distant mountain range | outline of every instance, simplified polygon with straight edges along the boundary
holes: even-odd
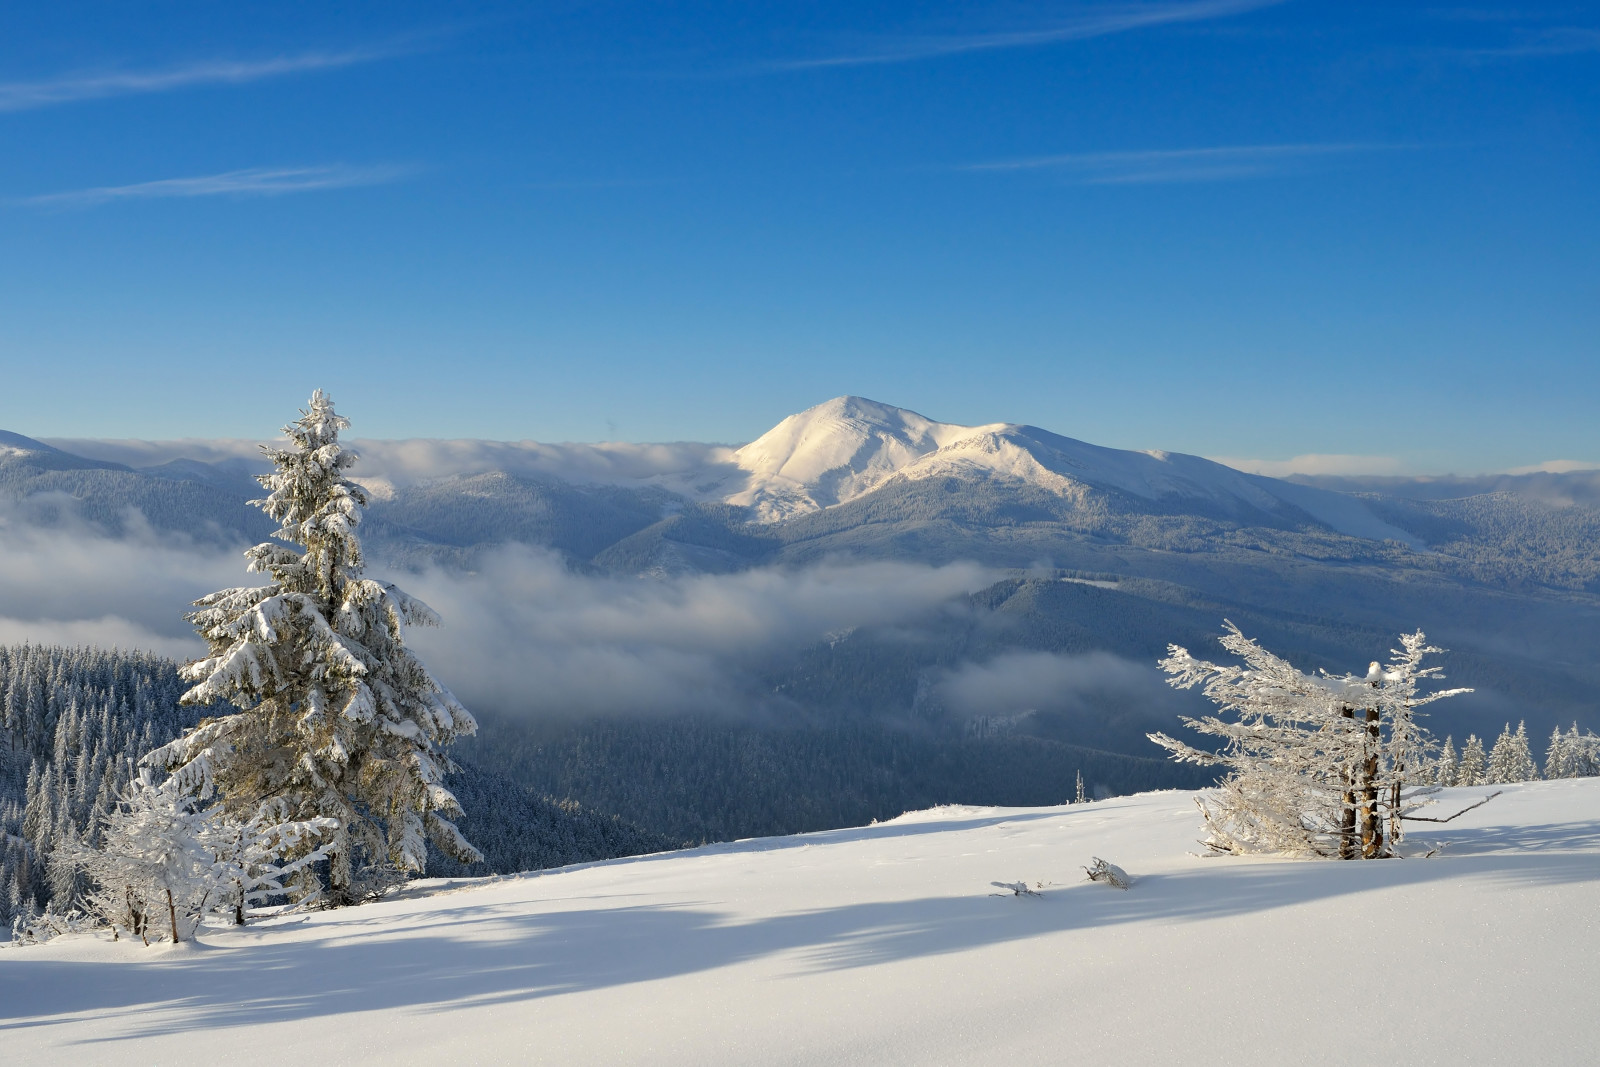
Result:
[[[636,493],[638,505],[624,510],[666,518],[687,504],[724,505],[744,524],[771,526],[872,497],[917,490],[917,483],[979,483],[1025,496],[1039,489],[1061,500],[1069,512],[1103,511],[1212,518],[1239,526],[1327,531],[1366,541],[1392,541],[1417,551],[1440,548],[1438,517],[1461,509],[1416,507],[1488,495],[1556,509],[1600,507],[1600,471],[1468,477],[1375,477],[1299,476],[1283,479],[1248,474],[1200,457],[1160,451],[1130,451],[1100,447],[1030,426],[1004,423],[976,426],[939,423],[911,411],[847,395],[790,416],[756,440],[740,447],[684,443],[656,445],[462,441],[357,441],[363,459],[355,475],[381,500],[394,500],[411,488],[432,505],[455,490],[465,496],[528,495],[530,485],[565,485],[589,494],[602,487]],[[253,474],[265,469],[255,444],[247,441],[123,442],[62,439],[47,443],[0,431],[0,456],[42,470],[105,470],[206,486],[235,497],[254,493]],[[502,475],[490,484],[474,477]]]
[[[1106,651],[1149,664],[1171,640],[1205,649],[1225,616],[1311,666],[1351,670],[1386,652],[1397,632],[1420,627],[1451,649],[1451,681],[1482,690],[1461,703],[1461,722],[1479,731],[1525,716],[1534,730],[1574,718],[1594,725],[1600,668],[1600,472],[1451,479],[1273,479],[1179,453],[1112,450],[1023,425],[956,426],[863,398],[841,397],[789,417],[749,445],[587,445],[454,441],[359,441],[357,476],[374,491],[365,534],[372,555],[396,565],[472,566],[484,551],[510,541],[549,547],[579,573],[662,578],[838,560],[943,563],[970,559],[1014,575],[964,606],[959,626],[946,614],[891,633],[860,630],[773,667],[767,681],[822,714],[901,716],[928,713],[928,672],[1009,649],[1054,652]],[[223,542],[263,540],[271,527],[248,501],[261,463],[248,442],[43,442],[5,433],[0,436],[0,488],[29,523],[58,523],[69,509],[115,535],[134,508],[155,528]],[[1091,730],[1098,745],[1145,756],[1138,714],[1124,730]],[[1031,709],[994,707],[998,717]]]

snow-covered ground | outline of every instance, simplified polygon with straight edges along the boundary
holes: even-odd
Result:
[[[1190,794],[1165,792],[1055,809],[937,808],[866,828],[766,839],[487,881],[421,884],[401,900],[205,933],[202,945],[150,949],[80,937],[0,950],[0,1051],[6,1064],[149,1062],[615,1063],[1398,1064],[1596,1063],[1600,1051],[1600,778],[1519,786],[1450,824],[1414,831],[1402,860],[1359,863],[1197,858],[1199,822]],[[1118,863],[1137,879],[1127,892],[1082,880],[1092,855]],[[1039,897],[999,896],[991,881],[1045,883]],[[1450,790],[1434,813],[1451,812],[1489,789]]]

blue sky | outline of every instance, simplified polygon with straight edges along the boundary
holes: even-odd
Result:
[[[742,441],[830,395],[862,394],[951,422],[1026,421],[1101,444],[1276,461],[1303,454],[1375,457],[1323,465],[1432,472],[1504,469],[1558,459],[1600,462],[1600,16],[1587,4],[1445,7],[1369,3],[763,3],[288,4],[50,4],[8,10],[0,53],[0,427],[39,436],[168,437],[260,436],[284,422],[315,386],[330,389],[363,436]]]

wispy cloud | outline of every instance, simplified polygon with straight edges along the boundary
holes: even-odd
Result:
[[[1282,172],[1309,159],[1394,148],[1389,145],[1348,143],[1344,144],[1289,144],[1230,146],[1183,149],[1072,153],[969,164],[957,169],[978,172],[1057,171],[1071,176],[1078,184],[1153,184],[1231,180],[1263,176]]]
[[[240,84],[274,77],[340,68],[391,58],[417,51],[414,44],[397,44],[332,51],[317,51],[252,60],[210,60],[156,69],[75,73],[38,81],[0,83],[0,111],[21,111],[87,100],[128,95],[157,93],[210,84]]]
[[[1195,0],[1191,2],[1130,4],[1092,8],[1068,20],[1032,29],[959,35],[910,37],[881,42],[876,46],[838,54],[769,63],[757,69],[769,73],[815,69],[905,63],[967,53],[1034,47],[1069,41],[1090,39],[1165,25],[1220,19],[1280,3],[1284,0]]]
[[[394,181],[411,173],[412,168],[391,165],[364,167],[326,165],[320,166],[276,168],[252,168],[202,176],[165,179],[118,186],[108,186],[66,191],[23,198],[20,203],[38,206],[87,207],[122,200],[188,198],[219,196],[276,196],[322,190],[381,184]]]
[[[1462,58],[1490,60],[1568,56],[1600,52],[1600,29],[1584,27],[1557,27],[1526,34],[1512,43],[1496,46],[1454,49],[1452,53]]]
[[[1404,466],[1399,458],[1389,456],[1349,454],[1305,454],[1286,460],[1271,460],[1235,457],[1208,457],[1215,461],[1240,471],[1280,478],[1296,475],[1392,476],[1401,474]]]
[[[1600,470],[1600,462],[1593,461],[1565,460],[1558,459],[1546,461],[1532,465],[1512,468],[1504,473],[1512,475],[1522,475],[1538,473],[1569,473],[1577,471],[1589,471]]]

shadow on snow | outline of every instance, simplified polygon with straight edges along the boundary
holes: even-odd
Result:
[[[125,963],[0,959],[8,994],[0,1002],[0,1031],[61,1023],[63,1013],[127,1014],[126,1028],[109,1041],[183,1030],[249,1025],[383,1009],[440,1010],[558,996],[701,972],[769,956],[790,955],[794,974],[852,968],[955,952],[1085,928],[1140,922],[1177,923],[1248,914],[1364,891],[1455,879],[1546,885],[1600,881],[1594,855],[1560,851],[1600,845],[1600,822],[1454,831],[1448,858],[1365,863],[1204,861],[1183,872],[1142,876],[1128,893],[1086,883],[1047,889],[1039,900],[991,896],[985,885],[966,895],[854,904],[747,920],[731,919],[710,901],[660,905],[607,904],[572,910],[525,911],[527,904],[466,904],[420,912],[408,928],[378,910],[356,909],[326,920],[325,940],[277,940],[269,926],[190,955]],[[622,901],[624,896],[590,896],[579,901]],[[375,937],[341,937],[368,926]],[[1518,854],[1483,854],[1512,847]]]

